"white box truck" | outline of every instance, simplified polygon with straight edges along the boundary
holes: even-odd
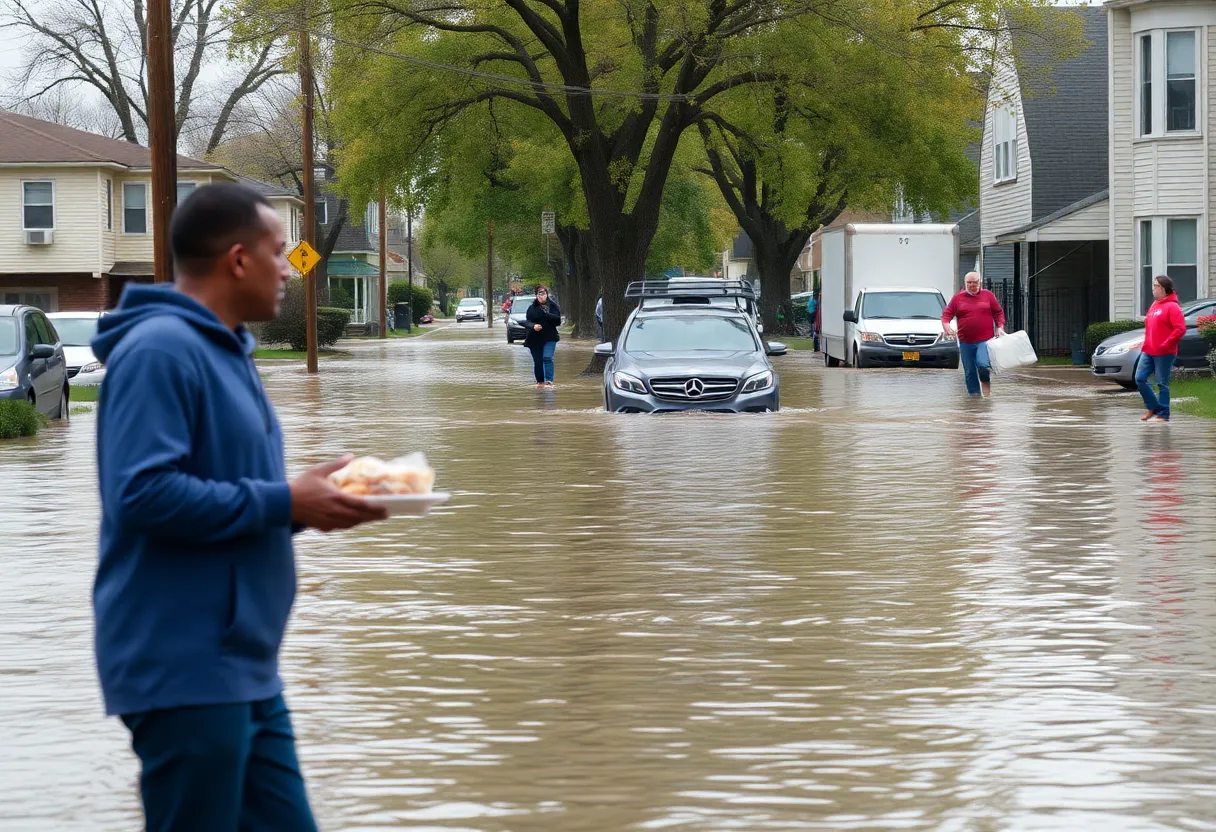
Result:
[[[957,343],[945,335],[939,318],[949,298],[960,289],[958,227],[952,224],[851,224],[824,231],[821,237],[821,339],[827,366],[929,366],[957,368],[959,360]]]

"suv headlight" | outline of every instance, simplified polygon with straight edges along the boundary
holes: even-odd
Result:
[[[12,367],[0,373],[0,391],[6,391],[16,389],[19,385],[19,379],[15,367]]]
[[[85,365],[79,371],[80,374],[87,374],[101,371],[104,367],[103,363],[96,361]]]
[[[1125,354],[1132,350],[1141,348],[1144,342],[1143,337],[1118,344],[1106,350],[1103,355],[1118,355]]]
[[[748,378],[744,384],[742,389],[742,393],[751,393],[756,392],[770,388],[773,384],[773,375],[772,371],[764,371]]]
[[[883,336],[877,333],[865,332],[861,332],[859,335],[861,341],[871,343],[884,343],[884,339]]]
[[[614,372],[612,377],[614,386],[623,391],[641,394],[646,394],[647,390],[644,383],[639,379],[631,375],[621,372]]]

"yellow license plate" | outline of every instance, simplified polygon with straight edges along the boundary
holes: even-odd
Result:
[[[905,361],[920,361],[920,352],[910,352],[906,351],[902,353],[902,359]]]

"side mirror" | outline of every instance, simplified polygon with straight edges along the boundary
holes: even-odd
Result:
[[[763,334],[764,330],[763,324],[757,324],[757,330],[759,334]]]
[[[35,359],[49,359],[55,357],[55,348],[52,346],[44,344],[39,344],[34,346],[31,352],[31,357]]]
[[[787,352],[787,348],[785,344],[780,342],[772,341],[768,342],[766,352],[768,356],[784,356]]]
[[[595,345],[594,352],[596,356],[607,357],[611,357],[614,353],[614,344],[610,342],[608,343],[602,343]]]
[[[856,314],[854,310],[846,310],[843,315],[843,320],[848,323],[852,323],[854,324],[858,323],[858,319]]]

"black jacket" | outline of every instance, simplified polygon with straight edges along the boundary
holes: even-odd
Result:
[[[529,307],[526,314],[527,330],[524,342],[529,347],[546,343],[560,341],[558,327],[561,322],[561,312],[556,302],[550,299],[544,307],[538,301],[534,301]],[[534,329],[535,324],[540,324],[542,328],[539,332]]]

